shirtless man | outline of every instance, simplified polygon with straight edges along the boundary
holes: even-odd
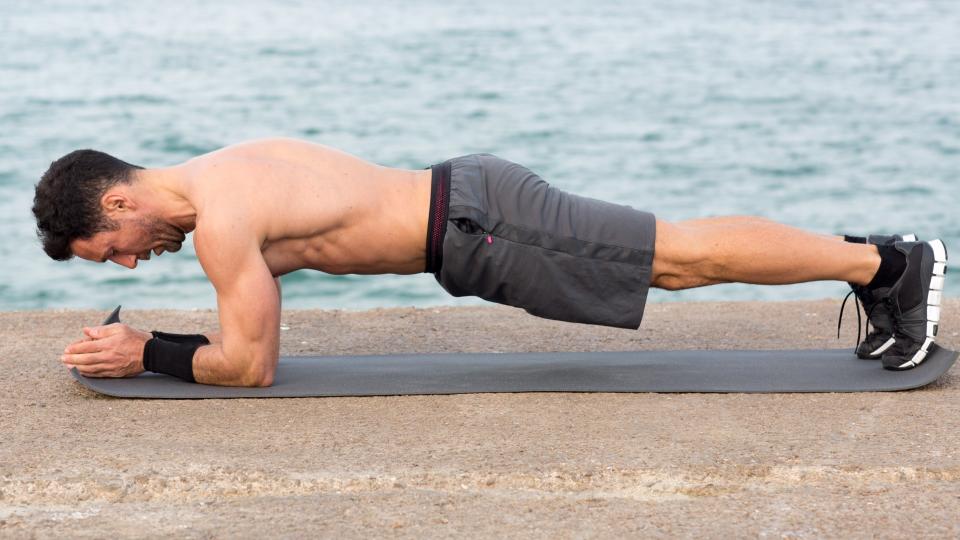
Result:
[[[887,369],[908,369],[924,361],[936,335],[947,256],[944,243],[897,236],[850,237],[813,234],[757,217],[718,217],[670,223],[633,208],[569,194],[550,186],[527,168],[488,154],[461,156],[420,171],[382,167],[329,147],[291,139],[268,139],[233,145],[167,168],[142,169],[92,149],[75,151],[52,163],[36,187],[34,210],[45,252],[57,261],[77,257],[98,262],[110,261],[132,269],[155,253],[176,252],[191,231],[200,264],[216,290],[221,334],[189,335],[144,332],[122,324],[84,328],[85,337],[67,347],[61,362],[91,377],[127,377],[151,370],[206,384],[270,386],[278,360],[281,299],[279,276],[303,268],[336,274],[431,273],[450,294],[476,296],[518,307],[545,318],[638,329],[650,286],[673,290],[723,283],[785,284],[819,280],[848,281],[875,328],[856,349],[861,358],[880,358]]]

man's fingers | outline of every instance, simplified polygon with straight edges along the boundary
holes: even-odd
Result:
[[[113,323],[105,326],[89,327],[84,327],[83,331],[85,335],[93,339],[101,339],[121,332],[124,326],[123,323]]]
[[[75,342],[64,349],[64,354],[82,354],[113,350],[116,344],[118,334],[110,334],[108,335],[102,335],[98,338],[89,338],[82,341]]]
[[[76,342],[70,345],[64,350],[64,354],[80,354],[98,352],[103,350],[103,344],[96,340],[88,340],[86,341],[82,341]]]
[[[64,352],[70,352],[70,348],[75,345],[87,342],[92,340],[86,339],[83,340],[80,340],[74,341],[69,344],[65,347]]]
[[[79,365],[75,366],[82,375],[90,377],[108,377],[113,376],[112,371],[115,367],[105,364],[95,364],[91,365]]]
[[[78,366],[83,365],[91,365],[110,361],[113,356],[103,351],[97,351],[97,352],[74,354],[65,354],[61,356],[61,361],[66,364],[70,364]]]

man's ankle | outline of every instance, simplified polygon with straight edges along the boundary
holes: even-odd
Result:
[[[880,259],[880,264],[872,280],[865,286],[869,289],[886,288],[893,286],[903,273],[906,268],[906,257],[892,245],[880,245],[876,246]]]

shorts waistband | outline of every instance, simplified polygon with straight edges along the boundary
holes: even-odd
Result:
[[[443,240],[446,232],[449,203],[451,168],[450,160],[431,166],[432,180],[430,205],[426,243],[426,273],[438,273],[442,267],[443,251]]]

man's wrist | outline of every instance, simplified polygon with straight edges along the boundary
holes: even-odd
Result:
[[[196,344],[205,345],[210,343],[210,341],[204,334],[180,334],[164,332],[155,330],[150,332],[154,338],[158,338],[172,343],[191,344]]]
[[[189,382],[196,382],[193,372],[193,357],[196,350],[205,343],[178,343],[155,337],[144,343],[142,361],[144,370],[170,375]]]

